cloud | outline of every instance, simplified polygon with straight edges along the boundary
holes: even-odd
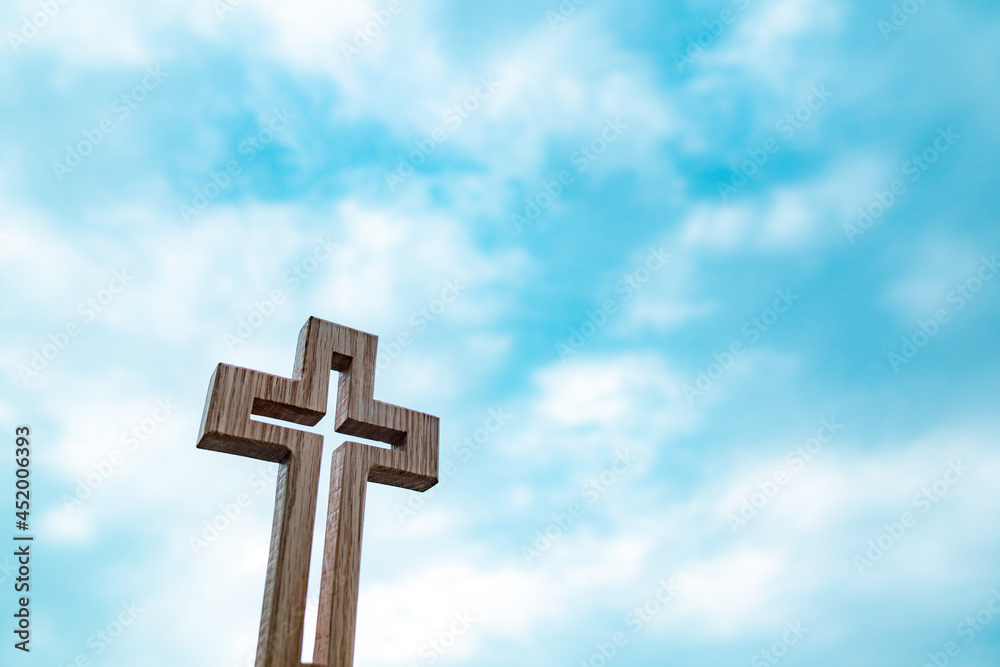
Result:
[[[758,195],[744,194],[734,201],[695,204],[678,232],[678,247],[693,250],[697,249],[723,253],[746,252],[788,252],[816,245],[839,242],[843,237],[843,225],[854,218],[856,207],[868,201],[873,184],[879,183],[880,168],[871,158],[858,157],[830,166],[825,172],[805,181],[771,186]]]
[[[534,377],[534,395],[528,397],[521,414],[527,413],[523,429],[516,435],[504,434],[502,446],[509,454],[530,459],[552,460],[570,455],[577,465],[592,465],[594,461],[610,457],[618,450],[635,450],[645,458],[695,427],[699,417],[689,406],[682,393],[680,379],[657,355],[632,353],[606,356],[579,355],[541,369]]]
[[[404,11],[387,24],[361,53],[348,59],[340,51],[354,43],[344,26],[362,27],[371,20],[369,12],[351,10],[351,18],[334,17],[329,10],[308,15],[286,9],[262,8],[274,21],[267,21],[273,31],[269,51],[272,57],[301,71],[325,73],[344,95],[334,114],[343,119],[378,119],[407,147],[429,139],[437,128],[448,137],[440,150],[459,162],[477,164],[494,185],[484,194],[498,196],[511,178],[533,183],[546,174],[545,167],[556,147],[566,154],[555,158],[566,168],[573,150],[599,135],[608,119],[620,118],[629,128],[614,152],[610,152],[593,169],[598,172],[635,168],[637,163],[654,164],[657,143],[676,134],[680,126],[668,100],[657,92],[652,69],[638,58],[610,43],[597,23],[582,16],[556,32],[550,31],[542,16],[503,52],[465,61],[450,58],[439,41],[429,37],[438,30],[425,6],[403,3]],[[416,183],[447,188],[458,195],[467,185],[452,168],[445,179],[419,169]],[[475,103],[475,110],[457,115],[448,112],[485,89],[482,81],[496,82],[496,88]],[[300,23],[307,21],[312,25],[300,31]],[[411,148],[403,148],[399,154],[404,158]]]
[[[726,41],[706,57],[706,61],[719,68],[730,68],[734,77],[750,76],[780,91],[789,90],[802,80],[803,76],[811,76],[822,56],[816,45],[837,36],[843,25],[846,9],[841,2],[824,0],[781,0],[762,4],[754,3],[738,21],[731,39]]]

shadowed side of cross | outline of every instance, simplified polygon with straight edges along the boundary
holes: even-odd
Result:
[[[313,666],[351,667],[353,659],[365,493],[368,481],[423,491],[437,483],[438,459],[438,418],[373,399],[377,336],[311,317],[300,332],[292,379],[219,363],[211,379],[197,447],[279,463],[280,467],[256,663],[256,667],[300,667],[309,566],[323,442],[321,435],[253,420],[251,414],[307,425],[316,425],[326,413],[331,369],[339,373],[335,417],[336,432],[386,443],[391,449],[345,441],[333,454],[318,617]]]

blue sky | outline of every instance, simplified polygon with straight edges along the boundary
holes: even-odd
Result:
[[[981,1],[711,0],[663,3],[394,1],[8,2],[0,12],[0,272],[4,281],[0,411],[11,442],[16,424],[33,429],[33,652],[26,658],[4,641],[4,664],[252,665],[273,505],[273,466],[194,449],[208,378],[219,361],[288,375],[299,328],[312,315],[376,334],[382,344],[376,398],[441,416],[442,457],[451,472],[427,495],[371,485],[366,509],[357,665],[722,665],[993,665],[1000,658],[997,416],[1000,307],[997,153],[1000,148],[1000,7]],[[12,560],[0,559],[4,614],[13,613]],[[341,441],[324,419],[326,455]]]

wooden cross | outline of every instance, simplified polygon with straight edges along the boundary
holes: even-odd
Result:
[[[339,372],[335,417],[336,432],[386,443],[391,449],[345,441],[333,454],[313,666],[351,667],[353,660],[366,483],[370,481],[424,492],[437,483],[439,418],[373,399],[377,336],[311,317],[300,331],[292,379],[219,363],[211,379],[197,447],[278,463],[280,467],[255,667],[301,667],[304,616],[323,439],[322,435],[252,420],[251,414],[312,426],[326,414],[330,369]]]

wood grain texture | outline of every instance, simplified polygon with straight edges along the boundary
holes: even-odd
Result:
[[[317,628],[313,666],[351,667],[353,660],[365,495],[367,481],[423,491],[437,483],[439,418],[373,399],[377,336],[311,317],[300,332],[292,379],[220,363],[212,375],[196,447],[274,462],[280,465],[256,663],[256,667],[300,667],[306,594],[323,442],[321,435],[252,420],[251,414],[307,425],[316,425],[326,413],[331,369],[339,373],[335,415],[335,431],[389,444],[390,449],[346,441],[333,454]]]

